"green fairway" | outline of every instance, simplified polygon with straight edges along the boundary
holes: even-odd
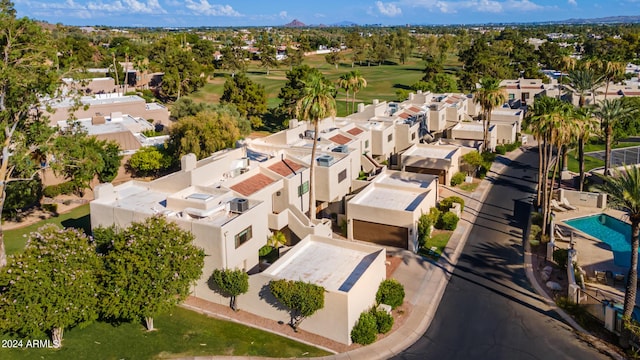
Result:
[[[397,100],[396,91],[400,89],[409,90],[410,86],[422,78],[424,65],[422,59],[410,57],[405,64],[388,64],[380,65],[363,63],[362,66],[356,64],[353,68],[348,60],[349,56],[340,63],[337,69],[325,61],[324,55],[311,55],[304,58],[304,64],[318,68],[330,81],[336,81],[342,74],[355,70],[359,70],[363,77],[367,80],[368,86],[358,93],[356,103],[361,102],[368,104],[374,99],[390,101]],[[270,70],[269,76],[266,73],[266,69],[260,68],[258,62],[252,62],[247,71],[248,76],[251,80],[264,86],[267,94],[267,103],[269,108],[275,107],[281,102],[277,98],[281,88],[286,82],[286,73],[290,68],[285,66]],[[218,102],[222,94],[225,77],[225,73],[216,73],[215,77],[204,87],[190,96],[199,101]],[[339,116],[347,115],[344,90],[339,89],[336,97]],[[454,72],[460,65],[456,57],[452,57],[444,64],[448,72]]]
[[[182,308],[174,308],[171,313],[159,316],[154,319],[157,330],[148,333],[140,323],[124,323],[116,325],[97,321],[83,329],[75,328],[64,332],[63,346],[60,350],[24,348],[27,339],[23,339],[23,349],[0,349],[0,359],[8,360],[29,359],[115,359],[151,359],[218,355],[292,358],[326,356],[328,352],[283,337],[235,323],[211,318]],[[2,339],[20,339],[3,335]],[[44,335],[32,339],[47,339]]]
[[[574,149],[568,153],[568,170],[574,172],[579,172],[579,166],[577,149]],[[595,168],[604,167],[604,161],[596,158],[585,155],[585,172],[591,170]],[[598,144],[589,144],[585,145],[585,153],[596,151],[603,151],[606,145],[597,143]],[[634,146],[638,146],[640,143],[630,142],[621,142],[612,144],[612,148],[615,149],[629,147]]]
[[[71,227],[83,229],[86,234],[90,233],[90,226],[89,205],[85,204],[73,209],[67,213],[58,215],[38,222],[28,226],[17,229],[4,231],[4,240],[7,254],[14,254],[23,250],[27,239],[27,235],[36,230],[45,224],[50,223],[54,223],[61,227]]]

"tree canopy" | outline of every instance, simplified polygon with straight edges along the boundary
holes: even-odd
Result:
[[[238,311],[236,300],[237,296],[245,293],[249,290],[248,274],[244,271],[240,269],[215,269],[212,274],[212,278],[224,296],[230,297],[230,306],[234,311]]]
[[[300,281],[282,280],[274,280],[269,283],[270,290],[274,297],[291,310],[291,319],[290,324],[295,330],[305,318],[312,315],[318,310],[324,308],[324,295],[325,289],[317,285]]]
[[[163,217],[151,217],[142,222],[134,222],[128,228],[121,230],[111,228],[94,230],[96,241],[104,245],[104,268],[101,275],[103,294],[103,312],[106,317],[117,319],[137,320],[145,319],[148,330],[153,330],[153,317],[173,307],[187,296],[194,281],[200,278],[204,261],[204,251],[192,244],[194,235],[181,229],[175,223],[167,222]]]
[[[221,103],[225,104],[229,103],[235,105],[241,116],[248,118],[253,128],[256,129],[263,125],[262,117],[267,111],[267,100],[264,86],[251,81],[243,72],[232,77],[228,77],[224,84],[223,94],[221,98]]]

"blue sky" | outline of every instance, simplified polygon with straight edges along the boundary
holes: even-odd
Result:
[[[265,26],[282,25],[296,18],[306,24],[333,24],[344,21],[350,21],[360,24],[402,25],[407,24],[472,24],[494,22],[526,22],[624,15],[640,15],[640,0],[615,0],[611,1],[583,0],[399,0],[395,1],[379,0],[332,0],[314,1],[294,0],[275,1],[263,0],[234,1],[224,0],[13,0],[19,15],[50,22],[72,25],[151,26],[185,27],[192,26]]]

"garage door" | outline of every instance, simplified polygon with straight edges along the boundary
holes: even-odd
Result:
[[[408,249],[408,228],[370,222],[353,219],[353,230],[354,238],[358,240],[370,242],[381,245],[397,247],[405,249]]]
[[[440,169],[434,169],[424,168],[412,166],[406,166],[404,170],[408,172],[418,173],[422,174],[437,175],[439,178],[439,184],[447,184],[445,183],[446,175],[446,170]]]

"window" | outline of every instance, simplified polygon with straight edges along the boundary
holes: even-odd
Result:
[[[515,94],[509,94],[509,100],[514,100],[515,98]]]
[[[524,93],[522,94],[524,99],[529,99],[529,95],[531,94],[528,93]]]
[[[250,225],[249,227],[245,229],[239,233],[235,236],[235,247],[237,248],[248,241],[252,238],[252,228]]]
[[[298,195],[299,197],[309,192],[309,181],[307,181],[305,182],[299,186],[298,187]]]
[[[338,182],[340,183],[345,180],[347,176],[347,172],[346,169],[343,169],[338,175]]]
[[[365,145],[364,146],[365,148],[369,148],[369,140],[365,140]]]
[[[411,138],[411,140],[415,140],[416,136],[416,133],[412,133]]]
[[[388,142],[391,142],[393,138],[393,134],[389,134],[388,137]]]

